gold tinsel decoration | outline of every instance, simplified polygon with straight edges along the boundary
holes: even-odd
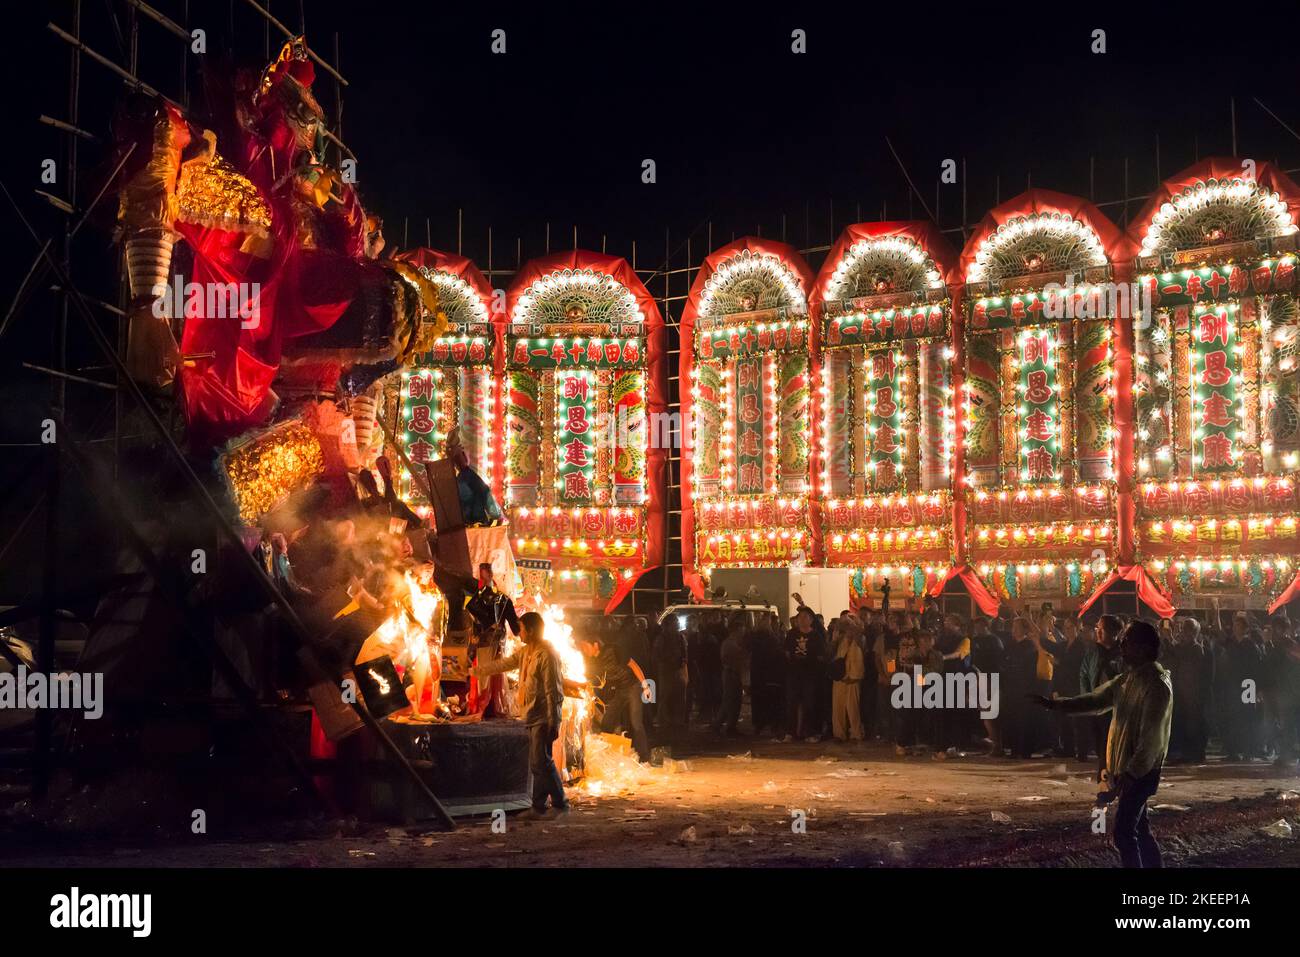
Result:
[[[222,454],[220,464],[232,488],[241,521],[252,526],[286,499],[291,492],[302,487],[324,471],[324,462],[322,450],[316,435],[300,421],[292,421],[278,426],[266,433],[248,440]]]
[[[185,163],[181,167],[177,189],[178,217],[182,222],[262,237],[268,236],[271,223],[270,209],[255,185],[215,152],[215,138],[208,138],[210,153]]]

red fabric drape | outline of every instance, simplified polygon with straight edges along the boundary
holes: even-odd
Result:
[[[1293,601],[1300,599],[1300,571],[1288,586],[1276,600],[1269,605],[1268,610],[1268,614],[1273,614],[1286,605]]]
[[[643,316],[646,339],[646,385],[647,429],[650,442],[646,458],[646,481],[647,503],[645,509],[646,546],[642,571],[663,564],[666,533],[666,471],[668,450],[659,444],[657,423],[667,414],[666,342],[663,319],[656,302],[627,261],[619,257],[583,250],[573,250],[548,255],[529,261],[519,270],[507,292],[507,323],[521,297],[534,282],[556,272],[588,269],[611,277],[634,295]]]
[[[186,319],[181,344],[182,354],[193,356],[215,353],[211,358],[196,358],[180,370],[178,385],[191,438],[198,443],[219,442],[263,423],[272,407],[271,384],[279,367],[283,345],[290,339],[329,329],[367,286],[389,281],[371,262],[363,259],[365,214],[352,186],[341,185],[342,204],[331,207],[321,230],[333,241],[326,248],[308,249],[299,246],[291,183],[280,182],[284,170],[291,169],[300,153],[287,118],[274,113],[264,120],[266,136],[238,134],[225,143],[225,157],[253,183],[272,210],[269,258],[260,259],[240,250],[247,238],[244,234],[177,222],[175,227],[194,251],[193,281],[208,289],[210,284],[243,283],[250,298],[256,282],[258,314],[254,322],[207,314],[203,307]],[[284,69],[310,86],[310,71],[298,62]]]
[[[1176,611],[1166,594],[1139,563],[1120,567],[1107,578],[1080,607],[1078,614],[1081,618],[1109,587],[1118,581],[1123,580],[1135,583],[1138,597],[1162,618],[1172,618]]]
[[[953,565],[942,578],[937,580],[930,590],[930,596],[937,597],[942,595],[948,583],[955,579],[960,580],[983,614],[992,617],[996,616],[1000,605],[999,599],[989,591],[977,574],[967,565]]]
[[[618,585],[604,609],[604,614],[608,615],[613,614],[621,603],[632,591],[641,576],[659,566],[652,566],[634,570],[632,575],[619,579]]]
[[[695,515],[692,492],[693,458],[693,398],[691,394],[691,374],[694,367],[694,330],[699,314],[700,299],[708,279],[723,263],[747,250],[753,254],[772,255],[778,258],[798,276],[803,294],[807,298],[812,290],[814,274],[792,246],[776,241],[747,236],[727,244],[710,254],[699,269],[690,291],[680,324],[679,384],[681,413],[681,496],[682,500],[681,541],[684,584],[699,598],[704,598],[703,582],[695,563],[694,540]],[[817,416],[813,414],[813,435],[809,453],[810,485],[812,492],[809,497],[811,553],[814,562],[820,561],[821,551],[820,518],[818,511],[811,503],[816,501],[819,470],[813,467],[818,441]],[[818,406],[820,377],[816,368],[815,323],[809,322],[810,379],[810,412]]]

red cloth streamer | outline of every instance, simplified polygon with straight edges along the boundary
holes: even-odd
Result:
[[[652,566],[633,571],[632,575],[620,579],[619,583],[610,599],[605,606],[604,613],[608,615],[613,614],[625,597],[630,594],[639,578],[649,571],[658,566]]]
[[[1269,605],[1268,612],[1270,615],[1275,613],[1284,606],[1295,600],[1300,599],[1300,571],[1298,571],[1296,576],[1279,597]]]
[[[1080,607],[1077,617],[1082,617],[1109,587],[1118,581],[1123,580],[1135,583],[1138,597],[1162,618],[1173,618],[1175,609],[1167,595],[1139,563],[1120,567],[1109,576]]]
[[[813,274],[798,252],[788,244],[756,237],[746,236],[725,245],[708,256],[698,271],[690,291],[680,324],[679,380],[681,413],[681,477],[682,499],[681,538],[683,581],[697,598],[704,598],[703,583],[695,563],[694,536],[695,523],[694,502],[691,492],[693,469],[693,398],[691,394],[691,374],[695,364],[694,331],[699,314],[700,299],[708,279],[723,263],[747,250],[754,254],[776,256],[799,277],[801,290],[806,298],[812,292]],[[812,491],[809,497],[811,556],[815,564],[822,556],[819,511],[811,503],[816,501],[818,470],[813,465],[819,445],[817,418],[812,412],[818,405],[820,377],[817,367],[815,324],[809,321],[809,355],[810,411],[814,428],[809,452],[810,486]]]
[[[996,616],[1000,605],[999,599],[989,591],[977,574],[967,565],[955,565],[950,567],[944,576],[936,581],[930,588],[929,593],[932,597],[939,597],[944,591],[949,582],[959,578],[969,594],[983,613],[990,617]]]

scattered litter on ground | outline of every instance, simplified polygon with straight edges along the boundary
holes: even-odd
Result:
[[[347,853],[349,857],[357,858],[370,857],[376,857],[376,852],[357,849],[349,849]]]
[[[633,823],[641,821],[648,821],[654,818],[656,811],[653,809],[633,809],[628,811],[622,816],[610,819],[614,823]]]
[[[1289,838],[1293,837],[1293,828],[1287,820],[1283,819],[1282,818],[1270,825],[1261,828],[1262,833],[1272,837],[1283,838]]]
[[[1184,812],[1192,810],[1189,806],[1177,804],[1162,803],[1151,806],[1153,810],[1162,811],[1166,810],[1171,811]]]
[[[1051,772],[1053,774],[1063,776],[1068,776],[1069,772],[1067,766],[1064,764],[1059,764],[1054,766]]]
[[[1017,798],[1017,801],[1029,803],[1048,800],[1045,796],[1039,795],[1028,795]]]
[[[755,828],[747,823],[739,826],[728,826],[728,835],[753,835],[757,833]]]
[[[891,856],[897,860],[903,860],[906,856],[906,851],[903,842],[899,841],[889,842],[888,846]]]
[[[864,777],[870,774],[868,769],[845,768],[826,773],[825,777],[842,778]]]
[[[697,831],[695,825],[690,825],[681,831],[678,837],[678,842],[683,843],[693,843],[698,840]]]
[[[663,769],[670,774],[677,774],[691,772],[693,768],[689,760],[677,760],[670,758],[665,758],[662,765]]]
[[[1300,800],[1300,792],[1290,790],[1281,792],[1278,796],[1278,799],[1282,801],[1287,801]]]
[[[990,812],[991,819],[995,822],[1000,823],[1011,823],[1011,818],[1003,812],[997,810]]]
[[[747,751],[742,754],[736,754],[728,755],[726,759],[731,760],[749,762],[753,761],[754,757],[751,751]]]
[[[1060,787],[1069,787],[1069,781],[1060,781],[1052,779],[1047,779],[1043,782],[1050,785]]]

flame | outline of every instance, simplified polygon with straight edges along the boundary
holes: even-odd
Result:
[[[566,680],[583,686],[580,695],[566,695],[563,715],[566,721],[571,721],[580,738],[585,739],[592,710],[592,694],[587,685],[588,680],[586,659],[575,639],[572,626],[566,621],[563,607],[546,603],[540,610],[544,623],[544,640],[553,648],[560,660],[562,677]]]
[[[398,598],[396,610],[368,637],[356,661],[368,660],[377,653],[384,653],[411,673],[413,681],[413,705],[415,713],[420,714],[420,704],[429,681],[437,678],[434,653],[441,643],[439,615],[442,597],[435,587],[414,572],[407,570],[404,575],[405,593]],[[436,687],[433,696],[436,702]]]
[[[563,608],[555,605],[545,605],[540,613],[545,623],[544,638],[556,652],[560,659],[562,667],[562,674],[565,679],[579,683],[587,683],[586,659],[574,638],[572,626],[566,622]]]

